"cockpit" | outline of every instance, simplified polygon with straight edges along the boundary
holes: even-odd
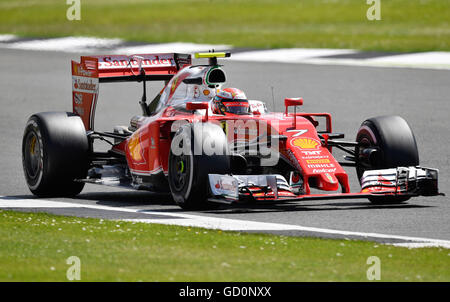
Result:
[[[149,111],[152,116],[166,107],[170,106],[176,108],[185,108],[185,104],[188,102],[209,102],[215,97],[217,90],[221,88],[222,84],[226,82],[226,76],[224,71],[218,66],[188,66],[179,71],[168,83],[165,87],[149,104]]]

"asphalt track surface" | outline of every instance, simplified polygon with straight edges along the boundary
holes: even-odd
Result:
[[[174,204],[170,197],[93,185],[87,185],[81,194],[75,199],[55,198],[47,200],[77,204],[105,206],[121,209],[140,209],[162,214],[173,213],[224,218],[246,221],[284,224],[359,232],[363,232],[450,240],[449,159],[448,145],[450,141],[450,71],[419,69],[270,63],[224,62],[229,87],[238,87],[244,90],[249,98],[264,100],[270,109],[283,111],[283,98],[300,96],[304,98],[303,110],[307,112],[328,112],[333,115],[334,131],[346,133],[346,139],[353,140],[363,119],[379,115],[394,114],[402,116],[408,121],[415,134],[419,149],[421,165],[440,169],[440,190],[448,196],[412,198],[407,204],[388,206],[373,206],[366,199],[306,201],[285,205],[234,207],[224,206],[214,211],[186,212]],[[71,84],[70,59],[80,59],[74,54],[0,49],[0,159],[0,196],[10,196],[25,199],[33,198],[24,180],[21,162],[21,142],[26,119],[35,112],[48,111],[71,111]],[[96,117],[96,130],[112,130],[113,125],[127,125],[132,116],[141,112],[138,104],[141,94],[141,85],[132,83],[101,84]],[[35,209],[58,214],[119,219],[142,218],[140,214],[86,209],[78,207],[58,209],[50,207]],[[352,190],[357,192],[359,188],[353,168],[348,167]],[[270,232],[291,235],[318,235],[306,232]],[[159,84],[149,87],[149,97],[163,87]],[[325,237],[343,237],[339,235],[319,234]],[[272,86],[274,97],[272,101]]]

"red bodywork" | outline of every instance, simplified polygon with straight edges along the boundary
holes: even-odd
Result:
[[[280,190],[277,194],[277,198],[340,197],[364,197],[375,192],[350,193],[348,175],[331,153],[332,149],[327,143],[327,133],[332,133],[332,124],[331,115],[327,113],[289,113],[288,107],[301,104],[299,99],[287,99],[285,113],[268,113],[254,112],[248,115],[215,115],[210,113],[198,115],[188,110],[180,110],[179,104],[173,104],[173,98],[184,79],[190,77],[193,73],[188,69],[192,66],[190,56],[179,57],[175,54],[144,54],[138,58],[123,56],[101,56],[81,57],[81,63],[72,61],[73,89],[73,112],[81,116],[87,131],[94,130],[95,108],[99,91],[99,82],[124,81],[137,77],[142,68],[149,80],[162,80],[167,82],[162,94],[165,99],[165,106],[154,115],[142,118],[137,130],[125,140],[113,146],[112,151],[118,154],[125,155],[130,172],[134,176],[150,176],[162,173],[167,176],[168,172],[168,160],[171,143],[172,124],[176,121],[183,120],[191,123],[208,121],[220,124],[225,122],[254,120],[258,126],[261,122],[267,125],[268,133],[284,136],[279,142],[279,157],[289,163],[303,178],[303,195],[297,195],[289,191]],[[198,85],[194,90],[191,102],[198,102],[197,95],[208,96],[213,90],[207,91],[206,86]],[[310,179],[314,179],[316,188],[325,191],[336,191],[340,189],[342,193],[311,195]],[[274,192],[258,192],[258,188],[252,188],[254,197],[266,200],[275,198]],[[317,118],[324,119],[326,129],[320,138],[316,129],[318,125]],[[396,193],[392,188],[380,188],[375,193]],[[229,141],[236,140],[237,131],[227,133]],[[199,66],[197,71],[203,73],[202,68],[210,68]],[[250,141],[250,135],[246,134],[245,139]],[[258,136],[264,134],[257,132]]]

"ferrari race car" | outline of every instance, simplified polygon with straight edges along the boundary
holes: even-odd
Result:
[[[285,111],[279,113],[269,112],[261,100],[248,100],[242,91],[223,87],[227,76],[218,61],[218,57],[230,57],[229,53],[196,53],[196,58],[208,60],[205,64],[193,65],[191,55],[174,53],[145,54],[129,56],[116,55],[82,56],[80,63],[72,61],[72,90],[73,112],[45,112],[32,115],[27,122],[23,138],[22,155],[25,178],[32,193],[40,197],[73,196],[81,192],[86,183],[115,186],[161,193],[171,193],[175,202],[184,209],[197,209],[210,207],[216,203],[258,202],[263,203],[335,198],[366,198],[375,203],[401,203],[414,196],[438,196],[438,170],[420,167],[416,140],[407,122],[399,116],[383,116],[371,118],[363,122],[354,141],[343,141],[344,135],[333,132],[331,115],[327,113],[312,113],[298,112],[297,107],[303,104],[302,98],[288,98],[284,99]],[[143,82],[143,94],[140,104],[143,113],[132,118],[129,125],[111,127],[113,131],[97,131],[94,127],[95,110],[99,93],[99,84],[125,81]],[[343,166],[355,167],[361,187],[360,192],[350,192],[349,178]],[[147,103],[146,82],[164,81],[164,89]],[[107,152],[94,151],[94,141],[103,141],[111,145]],[[337,148],[346,153],[342,160],[336,159],[331,152]]]

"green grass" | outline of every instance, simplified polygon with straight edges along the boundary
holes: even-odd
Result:
[[[436,248],[416,249],[401,248],[368,242],[343,240],[330,240],[240,233],[160,225],[58,216],[40,213],[26,213],[1,210],[0,215],[0,281],[67,281],[66,272],[70,265],[66,264],[66,258],[77,255],[81,261],[81,281],[292,281],[367,281],[366,272],[369,267],[366,263],[368,256],[378,256],[381,262],[381,281],[450,281],[450,251]]]
[[[203,43],[222,43],[242,47],[272,48],[283,47],[314,47],[347,48],[384,51],[407,51],[450,50],[450,0],[381,0],[381,21],[368,21],[365,14],[369,7],[364,0],[188,0],[81,0],[81,21],[67,21],[65,12],[69,6],[60,0],[0,0],[0,33],[10,33],[26,36],[52,37],[72,35],[114,37],[135,41],[156,42],[168,42],[179,41]]]

